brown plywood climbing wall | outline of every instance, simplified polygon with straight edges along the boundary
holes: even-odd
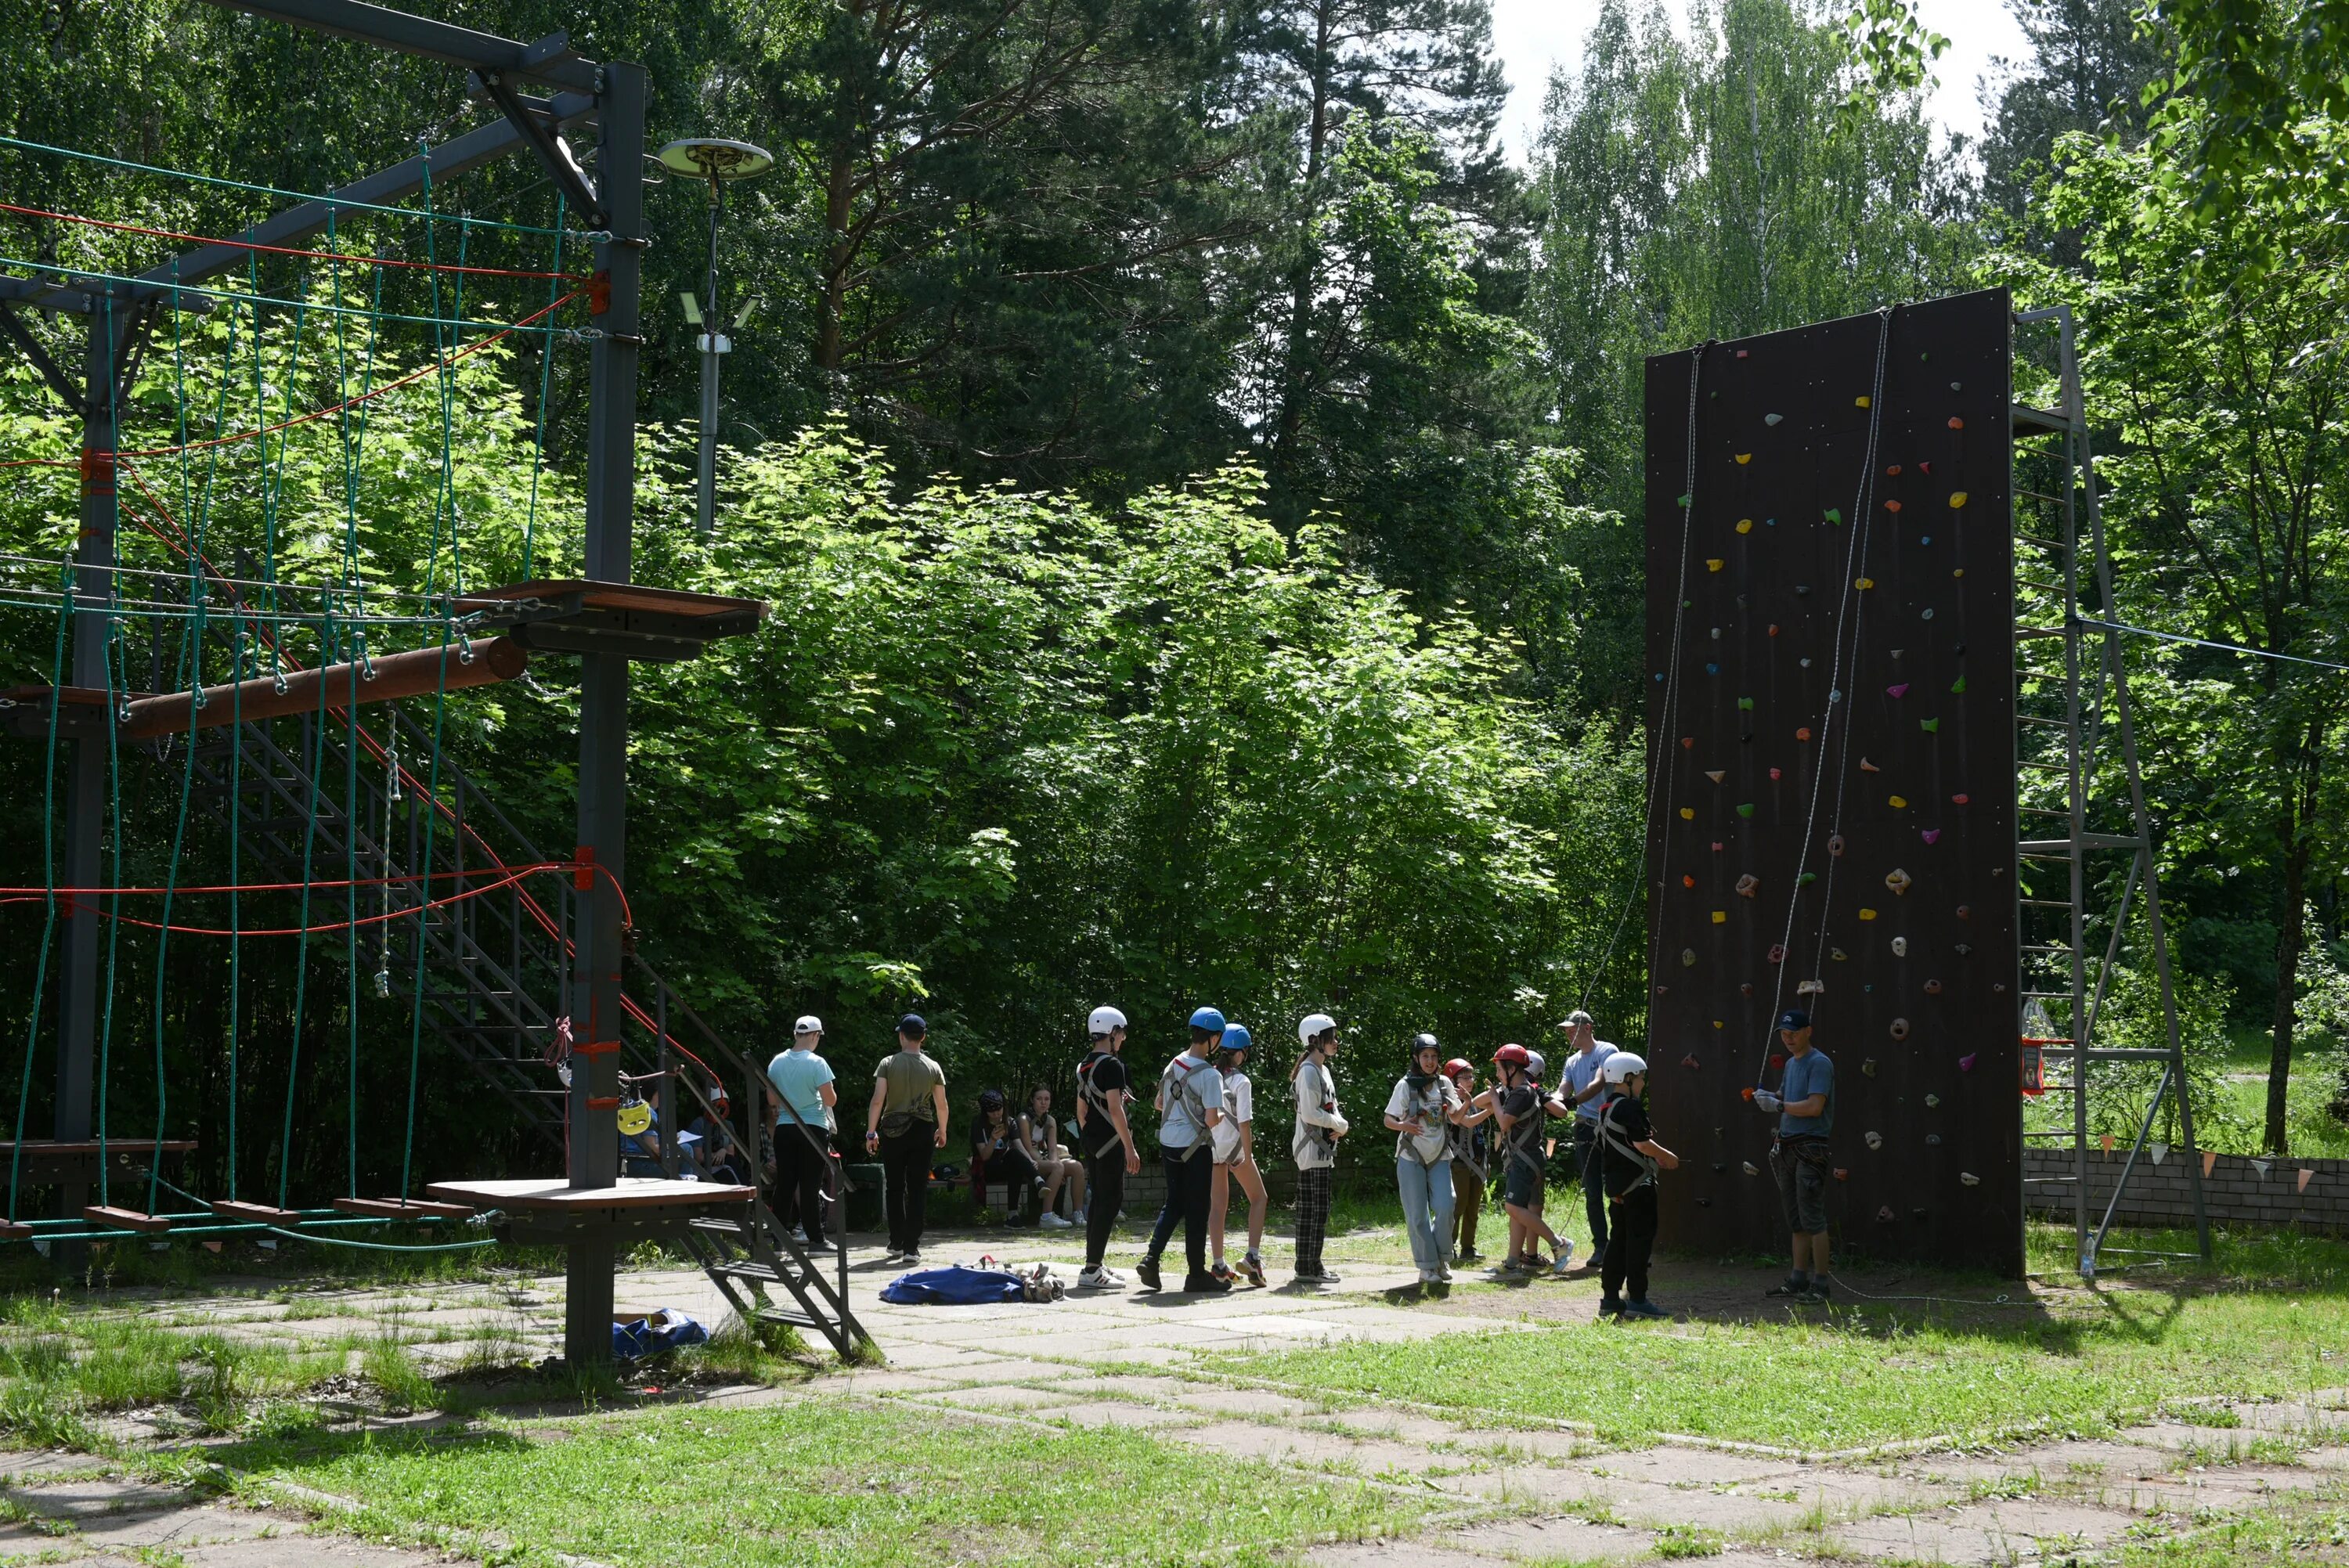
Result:
[[[1661,1182],[1665,1244],[1710,1252],[1780,1252],[1787,1235],[1766,1161],[1773,1123],[1747,1097],[1780,1082],[1779,1011],[1805,1006],[1837,1070],[1830,1214],[1840,1248],[2019,1274],[2023,1265],[2018,1056],[2009,300],[1994,290],[1655,357],[1646,364],[1647,638],[1651,796],[1648,841],[1651,1099],[1658,1135],[1684,1159]]]

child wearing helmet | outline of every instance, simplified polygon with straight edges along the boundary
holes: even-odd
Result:
[[[1259,1255],[1267,1210],[1267,1189],[1252,1151],[1253,1085],[1245,1068],[1252,1051],[1252,1036],[1245,1025],[1227,1023],[1219,1047],[1218,1064],[1224,1087],[1225,1117],[1214,1128],[1214,1171],[1209,1220],[1209,1240],[1213,1259],[1210,1273],[1227,1283],[1234,1276],[1225,1259],[1225,1243],[1231,1183],[1237,1181],[1249,1202],[1248,1244],[1238,1271],[1258,1288],[1268,1284]]]
[[[1334,1284],[1339,1277],[1326,1269],[1321,1259],[1333,1188],[1335,1148],[1350,1125],[1338,1109],[1338,1093],[1329,1063],[1339,1048],[1338,1025],[1328,1014],[1312,1013],[1299,1022],[1297,1031],[1303,1052],[1290,1076],[1295,1114],[1291,1149],[1298,1171],[1294,1278],[1302,1284]]]
[[[1489,1185],[1491,1119],[1495,1113],[1490,1094],[1476,1091],[1474,1065],[1464,1058],[1454,1058],[1444,1064],[1444,1073],[1464,1109],[1446,1130],[1452,1144],[1452,1171],[1454,1186],[1454,1234],[1450,1237],[1454,1261],[1471,1263],[1482,1261],[1475,1246],[1478,1217]]]
[[[1125,1109],[1133,1096],[1130,1074],[1121,1057],[1129,1023],[1120,1009],[1105,1006],[1094,1008],[1088,1018],[1089,1051],[1077,1069],[1079,1136],[1089,1168],[1091,1198],[1086,1224],[1086,1262],[1077,1283],[1083,1289],[1123,1289],[1123,1278],[1106,1265],[1106,1248],[1123,1200],[1125,1178],[1141,1171],[1140,1155]]]
[[[1512,1043],[1502,1046],[1494,1057],[1501,1079],[1494,1093],[1504,1171],[1504,1202],[1510,1223],[1508,1252],[1498,1270],[1504,1273],[1539,1271],[1542,1266],[1540,1241],[1547,1238],[1555,1252],[1551,1273],[1562,1275],[1569,1269],[1574,1245],[1549,1228],[1541,1213],[1547,1181],[1547,1117],[1566,1114],[1564,1107],[1542,1087],[1533,1064],[1539,1059],[1523,1046]]]
[[[1433,1034],[1422,1033],[1413,1037],[1409,1069],[1395,1084],[1385,1110],[1384,1125],[1398,1134],[1395,1152],[1398,1183],[1406,1233],[1423,1284],[1450,1284],[1449,1250],[1454,1199],[1450,1166],[1453,1157],[1448,1128],[1464,1109],[1443,1071],[1440,1044]]]
[[[1206,1245],[1214,1167],[1212,1150],[1214,1129],[1225,1117],[1222,1081],[1211,1060],[1226,1026],[1223,1013],[1212,1006],[1196,1008],[1190,1020],[1191,1044],[1163,1071],[1154,1105],[1161,1117],[1160,1134],[1166,1197],[1144,1256],[1135,1266],[1136,1274],[1153,1292],[1162,1288],[1160,1261],[1178,1222],[1184,1230],[1186,1267],[1185,1293],[1228,1292],[1232,1284],[1207,1272]]]
[[[1592,1168],[1606,1192],[1610,1212],[1610,1237],[1602,1264],[1602,1297],[1599,1317],[1663,1318],[1671,1315],[1648,1299],[1650,1261],[1658,1224],[1657,1171],[1679,1167],[1678,1156],[1656,1140],[1646,1109],[1647,1067],[1643,1057],[1619,1049],[1605,1059],[1600,1069],[1610,1092],[1599,1112]]]

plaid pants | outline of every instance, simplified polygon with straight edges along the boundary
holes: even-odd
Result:
[[[1305,1168],[1299,1170],[1295,1220],[1295,1273],[1315,1276],[1322,1272],[1322,1254],[1333,1191],[1334,1171],[1331,1167]]]

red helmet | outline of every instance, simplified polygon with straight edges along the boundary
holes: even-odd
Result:
[[[1474,1069],[1473,1064],[1464,1058],[1454,1058],[1444,1064],[1444,1076],[1447,1078],[1453,1078],[1466,1073],[1473,1073]]]
[[[1527,1065],[1529,1058],[1529,1052],[1521,1045],[1512,1043],[1504,1045],[1496,1051],[1493,1059],[1496,1064],[1512,1065],[1521,1067]]]

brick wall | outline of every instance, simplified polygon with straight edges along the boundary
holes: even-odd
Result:
[[[2349,1233],[2349,1160],[2286,1158],[2254,1161],[2238,1155],[2205,1156],[2211,1169],[2203,1184],[2207,1211],[2213,1222],[2296,1227],[2333,1233]],[[2190,1227],[2193,1216],[2189,1162],[2182,1151],[2171,1153],[2157,1165],[2148,1151],[2139,1157],[2116,1218],[2120,1222]],[[2074,1175],[2069,1150],[2032,1149],[2024,1151],[2025,1202],[2033,1213],[2069,1216],[2074,1200],[2072,1185],[2041,1179]],[[2100,1217],[2126,1161],[2126,1148],[2106,1152],[2091,1150],[2088,1176],[2093,1218]]]

